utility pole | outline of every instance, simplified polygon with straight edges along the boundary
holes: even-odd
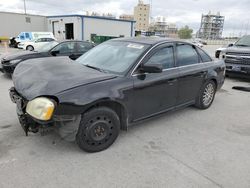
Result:
[[[26,15],[26,0],[24,0],[24,11]]]

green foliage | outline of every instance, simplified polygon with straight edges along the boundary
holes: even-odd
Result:
[[[186,26],[179,29],[178,34],[179,38],[182,39],[188,39],[192,38],[192,36],[193,30],[191,29],[186,25]]]

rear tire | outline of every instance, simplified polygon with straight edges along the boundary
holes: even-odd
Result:
[[[80,123],[77,135],[76,136],[76,141],[79,147],[83,150],[87,152],[98,152],[106,149],[113,144],[117,137],[118,137],[120,128],[120,121],[118,115],[112,109],[105,107],[96,107],[98,108],[94,108],[83,114]]]
[[[34,47],[30,45],[26,47],[26,50],[33,51],[34,49]]]
[[[205,82],[202,87],[197,98],[196,99],[195,106],[200,109],[206,109],[210,107],[213,102],[215,96],[216,90],[216,85],[214,81],[212,80]]]

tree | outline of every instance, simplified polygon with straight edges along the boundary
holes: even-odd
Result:
[[[182,39],[188,39],[192,38],[192,36],[193,30],[186,25],[186,26],[181,28],[180,30],[179,28],[178,35],[181,40]]]

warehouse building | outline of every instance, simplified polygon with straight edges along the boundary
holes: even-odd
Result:
[[[48,22],[48,31],[52,32],[58,40],[72,39],[79,40],[83,40],[96,42],[100,42],[104,41],[108,39],[119,37],[130,37],[134,36],[134,29],[135,21],[118,19],[106,17],[97,16],[75,15],[62,15],[58,16],[47,16]]]
[[[47,20],[46,16],[35,15],[27,14],[16,13],[8,12],[0,12],[1,27],[0,28],[0,37],[4,37],[8,38],[13,36],[17,36],[20,33],[26,31],[32,32],[33,30],[34,32],[41,31],[47,31]]]
[[[107,40],[112,38],[121,37],[129,37],[134,36],[135,21],[129,20],[116,19],[112,17],[95,16],[79,15],[71,15],[49,16],[45,16],[26,14],[6,12],[0,12],[0,20],[2,20],[0,30],[0,38],[7,38],[17,36],[22,32],[38,32],[49,31],[54,33],[55,37],[59,40],[71,39],[80,40],[86,40],[95,42],[99,43]]]

